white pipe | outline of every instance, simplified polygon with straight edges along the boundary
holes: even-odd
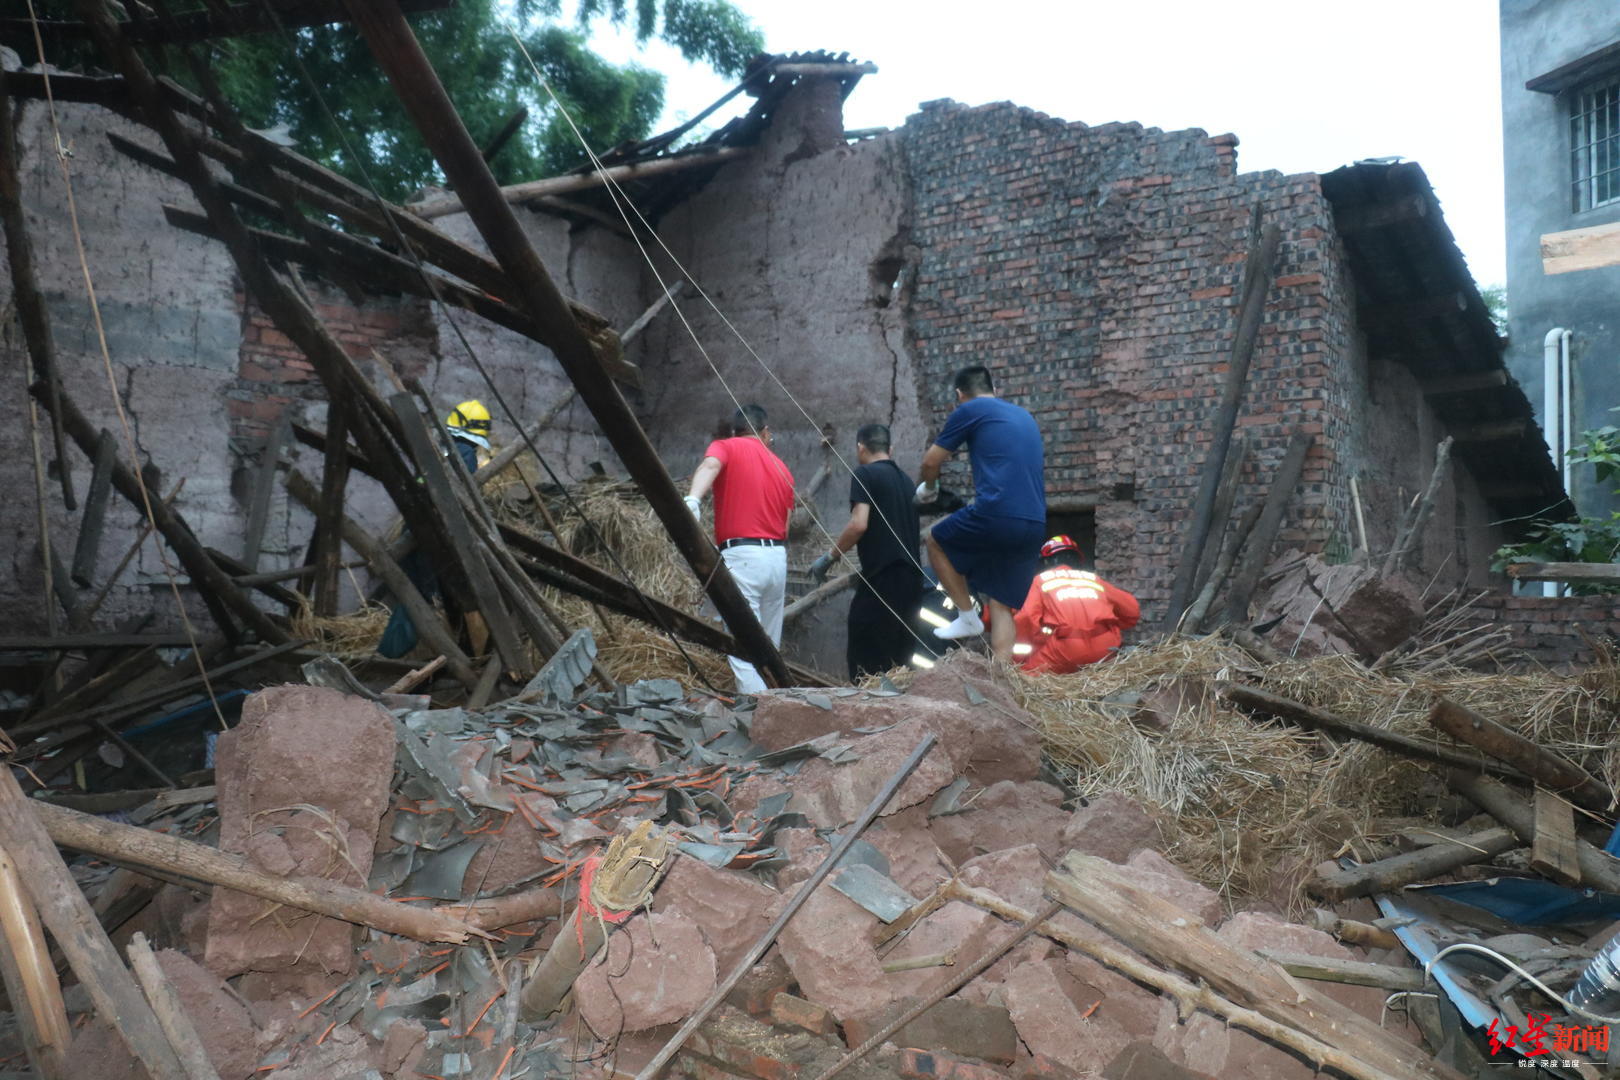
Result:
[[[1559,459],[1559,469],[1566,493],[1570,491],[1570,476],[1571,466],[1569,453],[1573,445],[1572,400],[1572,366],[1570,353],[1571,331],[1565,328],[1560,336],[1561,394],[1562,409],[1561,432],[1562,453]]]
[[[1564,490],[1568,490],[1568,469],[1567,452],[1570,447],[1568,426],[1570,422],[1568,344],[1572,333],[1563,327],[1554,327],[1543,338],[1543,405],[1542,416],[1545,440]],[[1542,590],[1544,596],[1559,596],[1563,588],[1558,583],[1544,582]]]

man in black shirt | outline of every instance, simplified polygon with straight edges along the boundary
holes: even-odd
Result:
[[[890,459],[890,431],[886,425],[874,423],[862,427],[857,434],[858,467],[853,473],[850,491],[851,516],[832,548],[813,563],[809,572],[818,581],[825,580],[830,566],[852,547],[858,548],[861,570],[849,611],[847,657],[851,681],[865,674],[880,673],[906,663],[917,649],[911,624],[919,605],[924,579],[919,560],[919,525],[912,480]]]

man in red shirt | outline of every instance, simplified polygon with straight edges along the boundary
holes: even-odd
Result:
[[[1027,671],[1066,674],[1107,657],[1121,645],[1121,631],[1132,628],[1139,620],[1139,605],[1133,595],[1080,568],[1083,556],[1078,546],[1069,536],[1061,535],[1049,539],[1041,550],[1043,569],[1033,580],[1027,597],[1015,616],[1018,643],[1013,646],[1013,659]]]
[[[787,564],[787,528],[794,501],[793,479],[786,465],[769,449],[772,440],[765,409],[755,403],[740,407],[732,416],[732,437],[712,441],[692,478],[686,504],[695,516],[700,516],[702,498],[713,490],[715,509],[715,541],[728,570],[773,643],[779,644],[782,631]],[[767,687],[754,665],[736,657],[729,658],[739,692],[762,693]]]

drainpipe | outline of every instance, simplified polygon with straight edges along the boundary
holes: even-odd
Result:
[[[1569,465],[1567,456],[1572,444],[1571,366],[1569,360],[1569,347],[1572,331],[1556,326],[1546,333],[1543,344],[1544,370],[1543,414],[1545,439],[1565,492],[1569,491]],[[1561,594],[1562,586],[1557,583],[1547,582],[1543,584],[1543,595],[1554,596]]]

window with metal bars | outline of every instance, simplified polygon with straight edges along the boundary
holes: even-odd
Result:
[[[1620,201],[1620,76],[1612,76],[1607,81],[1579,89],[1570,98],[1572,186],[1572,207],[1577,213]]]

